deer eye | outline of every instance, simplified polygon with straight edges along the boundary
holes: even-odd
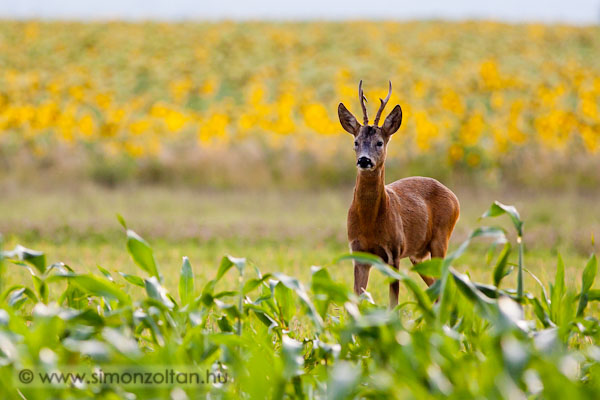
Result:
[[[383,146],[383,142],[381,141],[379,141],[375,144],[379,147],[382,147]]]
[[[356,147],[358,147],[358,143],[356,140],[354,143],[355,148]]]

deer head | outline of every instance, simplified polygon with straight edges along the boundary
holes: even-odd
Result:
[[[341,102],[338,107],[338,114],[341,125],[348,132],[354,136],[354,149],[356,153],[357,161],[357,165],[360,170],[374,170],[382,166],[385,160],[387,145],[392,134],[398,130],[401,124],[402,118],[402,111],[400,105],[396,105],[386,118],[382,126],[378,126],[381,115],[391,95],[392,89],[391,80],[389,83],[389,90],[386,99],[380,99],[381,104],[372,125],[369,124],[365,103],[366,99],[362,90],[362,79],[359,84],[359,99],[363,113],[363,125],[359,124],[357,120],[351,112]]]

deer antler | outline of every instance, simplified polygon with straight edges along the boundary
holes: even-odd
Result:
[[[362,86],[362,79],[359,83],[359,100],[362,108],[363,114],[363,123],[365,126],[368,125],[368,119],[367,110],[364,102],[367,101],[367,100],[363,93]]]
[[[374,125],[377,126],[380,119],[382,113],[385,107],[391,96],[392,90],[392,85],[390,80],[389,83],[389,89],[387,97],[384,100],[380,98],[381,105],[378,111],[374,120]]]

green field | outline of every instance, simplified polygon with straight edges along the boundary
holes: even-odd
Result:
[[[318,399],[600,399],[600,291],[597,280],[600,227],[600,38],[598,26],[507,24],[488,21],[150,22],[0,21],[0,398],[15,399]],[[356,169],[351,136],[342,131],[336,112],[341,101],[357,116],[357,83],[363,79],[371,117],[390,79],[394,83],[389,106],[402,105],[402,126],[387,148],[386,175],[388,182],[411,175],[433,176],[453,190],[461,202],[461,214],[446,257],[414,265],[404,259],[398,272],[370,254],[348,254],[346,214],[352,198]],[[99,370],[126,374],[167,371],[206,373],[206,383],[165,382],[135,385],[125,381],[95,382],[71,376],[61,383],[44,381],[47,373],[95,373]],[[372,264],[368,294],[353,294],[353,261]],[[388,283],[400,280],[399,306],[388,309]],[[417,273],[437,278],[429,289]],[[213,374],[229,376],[225,383],[208,379]]]
[[[599,235],[600,206],[592,194],[455,189],[463,208],[446,261],[420,265],[440,280],[429,290],[406,261],[398,274],[374,257],[368,296],[352,295],[352,266],[349,259],[335,261],[346,252],[345,215],[353,189],[293,192],[202,191],[176,187],[133,186],[110,189],[85,184],[50,188],[4,185],[0,199],[0,230],[4,235],[4,247],[18,251],[0,253],[0,279],[3,305],[0,311],[0,383],[9,397],[30,399],[59,398],[245,398],[510,398],[530,396],[534,398],[594,398],[600,393],[597,344],[600,291],[593,288],[597,267],[595,236]],[[525,262],[519,263],[514,227],[509,217],[479,219],[495,199],[518,206],[524,223]],[[472,244],[457,258],[465,241],[482,225],[501,225],[513,247],[506,259],[500,245],[490,254],[490,241],[473,236]],[[123,380],[135,374],[161,378],[161,384],[131,385],[129,380],[96,383],[88,378],[98,371]],[[402,280],[399,307],[391,311],[386,308],[389,278]],[[207,376],[201,384],[162,382],[168,371],[176,371],[178,377]],[[69,375],[69,384],[43,382],[52,373],[85,375]],[[152,246],[121,226],[117,213]],[[494,229],[485,234],[497,241],[505,237],[503,232]],[[17,244],[45,252],[45,259],[37,253],[17,248]],[[517,271],[524,270],[522,295]],[[23,371],[31,374],[33,381],[23,381]],[[214,374],[231,380],[215,382]]]
[[[6,187],[0,200],[0,230],[5,236],[5,247],[10,249],[18,243],[30,248],[44,250],[50,262],[62,261],[79,271],[95,272],[98,265],[112,271],[135,272],[136,267],[125,252],[125,237],[116,217],[117,212],[124,216],[129,226],[151,243],[158,261],[165,272],[165,284],[172,292],[176,289],[181,256],[188,256],[194,265],[197,280],[206,281],[214,274],[221,257],[228,254],[239,257],[244,257],[264,271],[280,271],[308,282],[311,265],[329,266],[334,258],[348,251],[346,236],[346,214],[354,189],[292,192],[287,191],[249,192],[196,191],[184,188],[130,187],[112,190],[90,185],[62,190],[25,189],[21,190]],[[592,239],[600,237],[600,205],[593,194],[571,193],[544,193],[504,191],[480,191],[458,188],[456,192],[461,202],[461,216],[451,240],[451,249],[461,243],[474,228],[492,222],[477,220],[493,200],[516,205],[525,221],[526,266],[544,281],[554,273],[557,252],[561,253],[572,271],[567,277],[573,284],[593,248]],[[474,280],[487,281],[492,269],[477,261],[486,255],[482,247],[469,253],[456,265],[461,271],[470,273]],[[331,267],[332,276],[352,288],[352,265],[345,263]],[[369,287],[375,299],[383,304],[387,296],[387,289],[378,275],[374,274]],[[9,282],[16,283],[28,279],[24,270],[12,269],[19,272],[8,276]],[[527,286],[533,288],[533,279],[526,279]],[[410,268],[409,260],[404,260],[404,268]],[[510,224],[503,225],[510,233]]]

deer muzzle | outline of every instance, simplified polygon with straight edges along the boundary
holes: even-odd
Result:
[[[374,165],[371,159],[367,157],[363,156],[361,157],[359,157],[357,161],[357,166],[362,169],[369,169],[374,167]]]

